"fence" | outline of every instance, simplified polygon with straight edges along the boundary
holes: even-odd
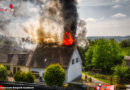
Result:
[[[4,86],[6,88],[4,89],[11,90],[76,90],[74,89],[69,87],[67,88],[59,87],[55,86],[51,87],[44,85],[35,84],[31,83],[27,83],[17,82],[12,82],[4,81],[0,81],[0,85]]]
[[[83,83],[79,82],[71,82],[70,81],[69,86],[74,88],[74,90],[95,90],[96,87],[85,84],[82,82]]]
[[[116,85],[115,90],[130,90],[130,85]]]
[[[108,75],[101,74],[92,72],[89,72],[88,74],[103,81],[110,84],[118,84],[116,83],[120,80],[118,79],[120,78],[112,76]]]
[[[106,75],[92,72],[89,72],[88,74],[96,78],[103,80],[107,83],[112,84],[119,84],[117,83],[124,84],[130,84],[130,80],[128,79],[122,78],[124,77],[120,78],[116,77],[117,76]]]

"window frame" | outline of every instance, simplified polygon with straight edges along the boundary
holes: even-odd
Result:
[[[75,60],[73,58],[72,61],[72,65],[75,64]]]
[[[79,62],[79,58],[77,56],[76,61],[77,64]]]
[[[17,67],[17,71],[20,71],[20,67]]]

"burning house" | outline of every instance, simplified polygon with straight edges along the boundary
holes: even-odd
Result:
[[[46,4],[41,16],[39,20],[39,27],[33,31],[35,31],[36,32],[30,35],[34,38],[33,39],[37,42],[37,47],[34,52],[30,63],[30,69],[32,72],[36,72],[40,73],[40,77],[42,78],[45,70],[48,65],[52,64],[56,64],[58,63],[65,69],[66,73],[66,82],[69,82],[81,76],[82,70],[82,62],[79,53],[77,49],[77,38],[75,37],[76,33],[77,25],[77,18],[78,16],[76,6],[76,1],[74,0],[49,0]],[[28,28],[24,27],[24,28],[28,33],[29,29]]]
[[[17,58],[8,59],[7,61],[9,61],[8,64],[9,65],[12,63],[16,63],[15,65],[25,66],[27,67],[27,71],[29,70],[35,73],[39,73],[40,78],[43,78],[43,75],[45,70],[48,65],[52,64],[56,64],[58,63],[65,69],[66,73],[66,82],[69,82],[81,76],[82,70],[82,63],[81,58],[77,49],[78,42],[79,42],[76,35],[77,33],[77,28],[78,16],[76,4],[77,4],[77,0],[44,0],[43,4],[45,5],[37,5],[39,3],[35,3],[36,5],[32,5],[33,1],[42,3],[42,0],[36,0],[38,1],[32,0],[24,0],[20,2],[20,5],[17,5],[18,0],[13,1],[17,3],[16,4],[14,3],[15,10],[14,15],[13,17],[18,18],[24,18],[18,27],[24,31],[31,39],[35,44],[36,42],[36,47],[34,51],[30,55],[29,52],[26,59],[26,56],[24,60],[19,58],[19,57],[23,57],[27,55],[22,54],[24,55],[20,56],[18,52],[17,55],[12,56]],[[32,11],[36,11],[35,15],[31,14],[32,15],[28,14],[27,18],[24,11],[23,14],[21,9],[26,6],[24,6],[26,1],[27,2],[28,2],[27,6],[33,7],[33,9],[24,9],[23,11],[28,10],[30,10],[28,12]],[[82,37],[86,35],[78,34]],[[12,53],[10,56],[9,58],[11,58]],[[39,13],[36,12],[40,11],[39,12]],[[18,22],[20,21],[15,21]]]
[[[41,78],[43,77],[43,74],[47,66],[51,64],[55,64],[59,63],[64,69],[66,72],[66,82],[69,82],[81,76],[82,70],[82,64],[80,56],[78,51],[76,47],[72,46],[67,46],[69,47],[63,46],[58,47],[48,46],[40,46],[42,47],[37,47],[32,57],[30,65],[30,71],[34,72],[38,72],[39,73]]]

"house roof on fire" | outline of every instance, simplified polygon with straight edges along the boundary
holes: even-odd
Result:
[[[54,47],[50,46],[52,47],[48,46],[38,46],[33,54],[30,64],[31,67],[40,68],[46,68],[48,65],[53,64],[59,63],[64,69],[67,69],[70,61],[71,59],[71,57],[74,51],[75,47],[76,46],[58,46],[56,47],[52,46]]]
[[[0,52],[1,50],[0,55],[0,63],[7,63],[11,65],[27,66],[37,68],[46,68],[48,65],[53,64],[59,63],[64,69],[67,69],[69,65],[70,60],[75,48],[75,45],[69,46],[57,46],[51,45],[53,46],[45,45],[40,45],[32,52],[8,52],[8,49],[7,52],[2,53],[1,49],[2,50],[1,48]]]

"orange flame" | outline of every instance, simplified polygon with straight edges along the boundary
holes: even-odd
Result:
[[[69,32],[65,32],[64,36],[64,40],[63,41],[64,45],[72,45],[74,42],[74,40],[71,33]]]

